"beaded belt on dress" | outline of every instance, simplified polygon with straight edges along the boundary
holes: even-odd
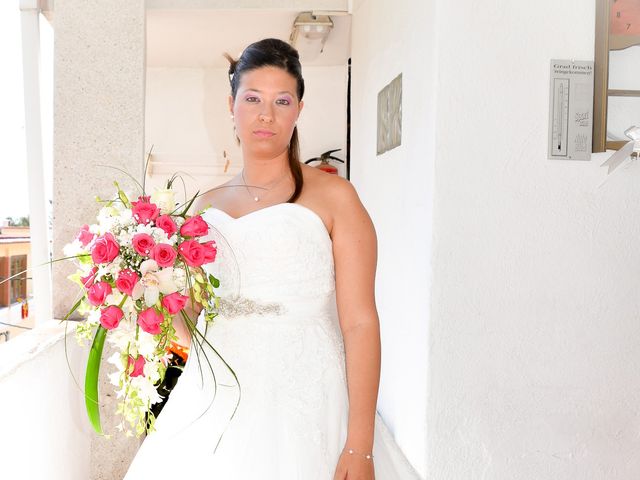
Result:
[[[259,302],[250,298],[241,296],[232,296],[230,297],[220,297],[218,312],[221,315],[228,318],[232,317],[248,315],[282,315],[285,311],[284,305],[277,303],[267,303]]]

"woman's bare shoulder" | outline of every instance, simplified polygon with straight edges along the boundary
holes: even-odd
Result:
[[[303,165],[303,170],[305,186],[314,197],[319,197],[325,203],[331,203],[332,197],[349,195],[355,193],[353,186],[350,181],[338,175],[329,174],[317,168]]]
[[[309,167],[311,171],[309,176],[310,182],[314,187],[314,190],[318,192],[330,204],[341,204],[346,201],[351,202],[359,199],[357,192],[354,186],[349,180],[338,175],[329,174],[313,167]]]
[[[355,188],[350,181],[337,175],[329,174],[313,167],[303,166],[303,170],[305,185],[305,196],[301,199],[301,203],[305,203],[318,212],[325,222],[331,233],[337,223],[347,221],[366,213]]]

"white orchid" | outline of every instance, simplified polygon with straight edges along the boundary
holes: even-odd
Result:
[[[187,287],[187,275],[185,269],[177,267],[173,269],[173,278],[179,292],[183,290]]]
[[[135,323],[125,317],[120,323],[118,328],[112,330],[106,340],[120,352],[127,351],[134,351],[131,349],[136,347],[132,344],[132,338],[135,337],[135,329],[136,331]]]
[[[152,382],[148,379],[141,375],[133,378],[131,378],[131,385],[137,392],[139,397],[145,405],[148,401],[148,403],[153,404],[159,403],[163,397],[159,395],[158,391]]]
[[[132,292],[133,299],[137,300],[144,296],[145,304],[149,307],[154,306],[158,301],[160,293],[167,295],[179,290],[173,278],[173,267],[160,268],[155,260],[149,259],[141,263],[140,268],[141,278],[136,284]]]
[[[121,352],[116,351],[108,358],[107,359],[107,363],[109,363],[117,367],[118,371],[120,372],[124,370],[124,366],[122,360],[122,356]],[[114,385],[118,385],[117,381]]]
[[[144,366],[144,375],[151,383],[153,385],[157,383],[161,380],[162,375],[160,369],[161,365],[160,362],[146,362]]]
[[[98,325],[100,320],[101,312],[99,309],[92,309],[94,310],[90,310],[87,316],[87,322],[91,324],[92,325]]]
[[[136,345],[139,353],[147,358],[151,358],[155,356],[155,352],[157,348],[157,342],[154,338],[154,336],[141,330],[138,335],[138,339]]]

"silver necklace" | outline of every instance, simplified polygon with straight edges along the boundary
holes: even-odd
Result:
[[[250,196],[252,196],[255,202],[257,202],[261,199],[259,196],[252,194],[245,180],[244,175],[244,167],[241,172],[243,183],[246,189]],[[265,194],[262,196],[266,195],[274,188],[286,177],[288,172],[284,172],[286,173],[278,179],[275,183],[268,188],[264,187],[256,187],[266,190]]]

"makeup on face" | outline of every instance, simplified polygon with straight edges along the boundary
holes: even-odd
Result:
[[[285,71],[274,67],[265,67],[247,72],[242,76],[235,100],[230,98],[230,105],[236,127],[236,133],[245,147],[279,151],[287,147],[290,138],[302,105],[297,99],[296,90],[296,80]]]
[[[267,96],[265,92],[258,90],[252,89],[248,89],[242,93],[242,97],[245,102],[252,103],[258,103],[266,100]],[[288,92],[279,92],[277,96],[274,101],[275,104],[283,106],[290,106],[294,104],[294,97]]]

